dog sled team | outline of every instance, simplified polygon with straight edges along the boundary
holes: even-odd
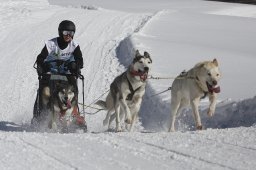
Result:
[[[78,44],[73,40],[76,29],[75,25],[72,21],[64,20],[59,25],[58,30],[59,36],[47,41],[40,54],[38,55],[34,66],[37,70],[39,82],[39,86],[36,100],[34,106],[33,117],[31,121],[32,125],[37,128],[42,124],[47,124],[48,128],[54,131],[68,132],[72,132],[78,129],[86,133],[87,129],[84,113],[79,110],[78,103],[78,88],[77,83],[78,79],[84,80],[80,70],[83,68],[83,60],[82,53]],[[98,100],[95,104],[107,111],[106,116],[103,121],[103,125],[107,125],[109,130],[112,122],[115,120],[115,131],[118,132],[122,131],[121,124],[124,120],[128,131],[132,131],[138,115],[145,92],[148,76],[151,69],[152,61],[149,52],[144,52],[143,55],[137,50],[131,63],[127,70],[115,78],[111,84],[109,92],[105,100]],[[200,99],[204,97],[208,96],[210,104],[208,111],[208,116],[213,116],[215,111],[217,94],[220,92],[219,81],[221,76],[220,74],[218,61],[214,58],[213,61],[205,61],[197,64],[187,72],[183,72],[174,79],[171,88],[171,107],[169,132],[175,131],[175,120],[184,107],[191,106],[195,122],[196,129],[200,130],[203,128],[200,117],[199,109]]]
[[[72,21],[64,20],[59,25],[58,30],[59,36],[50,40],[46,41],[41,53],[37,57],[36,62],[36,66],[39,82],[39,86],[36,100],[34,106],[33,117],[31,122],[34,127],[38,128],[42,124],[49,119],[47,123],[49,128],[56,131],[60,128],[62,132],[69,132],[73,130],[80,129],[85,132],[87,131],[87,127],[84,115],[80,114],[78,103],[78,94],[77,79],[79,78],[83,80],[80,69],[83,69],[83,60],[82,53],[78,44],[73,39],[76,29],[75,25]]]

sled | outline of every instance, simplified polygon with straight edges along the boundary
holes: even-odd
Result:
[[[74,92],[75,96],[73,100],[76,104],[72,108],[72,113],[70,117],[69,124],[67,125],[65,114],[63,111],[59,113],[57,118],[58,120],[57,128],[59,132],[68,133],[82,130],[82,132],[87,132],[87,127],[85,119],[82,112],[80,113],[78,105],[78,95],[79,91],[77,85],[77,80],[82,79],[83,101],[84,104],[84,76],[80,73],[75,75],[70,73],[67,68],[67,64],[69,61],[61,61],[51,61],[51,67],[50,71],[44,74],[39,76],[39,87],[37,91],[37,94],[33,109],[33,117],[31,121],[32,128],[40,130],[40,128],[47,125],[54,111],[54,102],[56,108],[56,98],[55,93],[58,89],[58,86],[65,84],[74,85],[76,90]],[[46,107],[43,107],[42,96],[42,91],[45,86],[49,86],[50,94],[49,102]],[[34,64],[34,68],[36,68],[35,66]]]

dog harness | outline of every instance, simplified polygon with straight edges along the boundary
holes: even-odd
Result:
[[[138,91],[141,87],[141,86],[134,90],[131,83],[130,82],[126,74],[126,78],[128,82],[129,88],[129,89],[131,93],[128,94],[126,98],[126,100],[127,100],[131,101],[136,91]]]
[[[76,124],[79,125],[83,125],[85,124],[85,120],[83,116],[80,116],[79,111],[78,113],[78,108],[76,105],[73,109],[71,116],[72,116],[75,121]],[[63,121],[63,119],[66,113],[67,109],[63,110],[61,110],[59,119],[62,121]]]

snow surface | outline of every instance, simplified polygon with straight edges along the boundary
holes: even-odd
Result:
[[[0,70],[1,74],[0,109],[0,169],[109,169],[113,170],[126,169],[229,169],[255,169],[256,165],[256,85],[255,73],[256,35],[256,6],[250,5],[203,1],[199,0],[110,0],[106,1],[102,0],[0,0],[0,19],[1,47]],[[114,78],[125,70],[132,60],[132,55],[135,49],[149,52],[153,59],[153,68],[151,74],[158,77],[176,77],[182,70],[192,68],[198,61],[218,59],[223,76],[221,82],[221,93],[218,98],[218,103],[215,115],[211,119],[206,116],[205,109],[208,104],[208,100],[202,100],[200,109],[203,125],[208,129],[201,131],[194,131],[194,123],[190,109],[186,109],[178,119],[178,131],[174,133],[167,133],[170,110],[170,91],[153,97],[151,96],[163,91],[171,86],[172,79],[162,80],[149,80],[148,85],[140,113],[140,120],[136,126],[135,132],[130,133],[126,132],[118,133],[106,132],[107,128],[102,125],[106,112],[102,111],[94,115],[86,115],[89,131],[85,134],[76,133],[72,134],[65,134],[31,131],[29,127],[38,83],[36,71],[32,67],[46,40],[56,36],[59,22],[65,19],[73,20],[78,27],[74,38],[80,45],[84,57],[85,67],[82,72],[85,77],[85,104],[91,104],[105,92]],[[86,109],[87,112],[94,112],[94,109]],[[79,81],[79,87],[83,86]]]

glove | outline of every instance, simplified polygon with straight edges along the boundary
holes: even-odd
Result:
[[[45,73],[49,71],[50,71],[51,66],[50,65],[50,64],[46,62],[42,64],[38,64],[37,67],[37,72],[39,76],[40,76]]]
[[[70,65],[68,67],[71,73],[77,76],[77,74],[78,76],[81,72],[76,62],[72,62],[68,64]]]
[[[43,73],[47,73],[46,72],[50,71],[51,65],[49,62],[44,62],[42,65]]]

